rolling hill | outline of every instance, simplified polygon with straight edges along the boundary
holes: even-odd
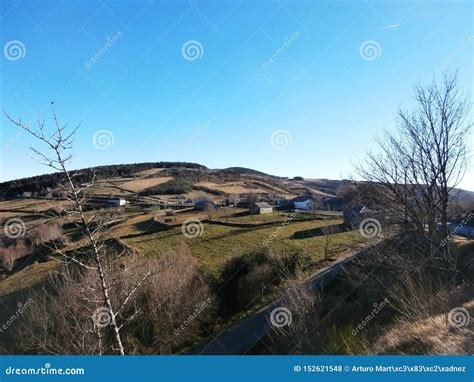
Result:
[[[87,192],[103,195],[121,195],[129,193],[136,193],[142,195],[166,195],[187,194],[191,196],[196,192],[201,192],[215,196],[256,193],[261,194],[271,194],[276,197],[289,198],[306,193],[312,193],[324,196],[337,195],[341,187],[349,181],[345,180],[305,180],[300,177],[293,179],[271,175],[256,170],[239,167],[234,167],[222,169],[211,169],[195,163],[175,162],[158,162],[94,167],[71,171],[79,185],[94,182],[94,186]],[[63,175],[59,173],[54,173],[0,183],[0,194],[3,201],[21,196],[34,197],[45,197],[56,194],[60,191]]]

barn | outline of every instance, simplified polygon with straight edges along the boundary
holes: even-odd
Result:
[[[265,202],[255,202],[251,204],[249,208],[249,212],[252,214],[260,214],[271,213],[273,212],[273,208],[269,203]]]

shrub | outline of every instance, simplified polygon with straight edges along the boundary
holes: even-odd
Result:
[[[241,256],[237,255],[229,260],[224,267],[222,274],[222,281],[218,288],[222,304],[223,313],[231,315],[245,309],[253,302],[258,299],[261,299],[265,293],[271,292],[281,281],[289,277],[295,276],[308,260],[309,262],[309,257],[299,252],[276,254],[272,253],[266,248],[264,248]]]
[[[197,263],[186,248],[182,248],[158,259],[140,257],[133,255],[118,257],[111,255],[106,259],[106,278],[115,285],[109,291],[113,306],[118,307],[124,303],[126,297],[148,271],[152,270],[152,276],[137,290],[117,317],[118,321],[122,323],[121,335],[126,353],[153,354],[167,354],[178,351],[201,336],[201,324],[210,321],[212,317],[212,298],[209,289],[199,274]],[[33,296],[33,305],[21,316],[22,324],[18,328],[15,353],[56,354],[116,354],[111,326],[99,327],[93,319],[94,314],[105,306],[98,284],[99,280],[94,269],[79,269],[66,265],[60,274],[51,279],[50,285]]]

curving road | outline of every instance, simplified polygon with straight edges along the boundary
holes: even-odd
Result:
[[[281,298],[264,307],[255,313],[217,335],[191,348],[187,354],[204,355],[236,355],[243,354],[255,344],[263,336],[269,332],[269,317],[272,310],[280,306],[281,302]],[[358,255],[362,255],[366,249],[358,250],[344,255],[329,266],[321,269],[306,280],[310,282],[312,288],[315,292],[321,290],[324,286],[335,278],[342,270],[344,265]]]

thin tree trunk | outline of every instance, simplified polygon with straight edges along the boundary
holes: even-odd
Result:
[[[92,247],[97,265],[97,271],[99,276],[102,294],[111,318],[110,324],[114,333],[115,340],[119,351],[121,355],[125,355],[124,347],[123,346],[118,325],[116,321],[116,317],[110,297],[108,292],[108,288],[103,267],[102,265],[100,252],[87,222],[85,218],[80,200],[75,188],[74,184],[68,171],[65,167],[63,162],[60,161],[63,171],[67,178],[67,180],[72,191],[74,201],[78,209],[80,216],[83,225],[88,239]],[[59,159],[61,159],[59,154],[57,153]]]

